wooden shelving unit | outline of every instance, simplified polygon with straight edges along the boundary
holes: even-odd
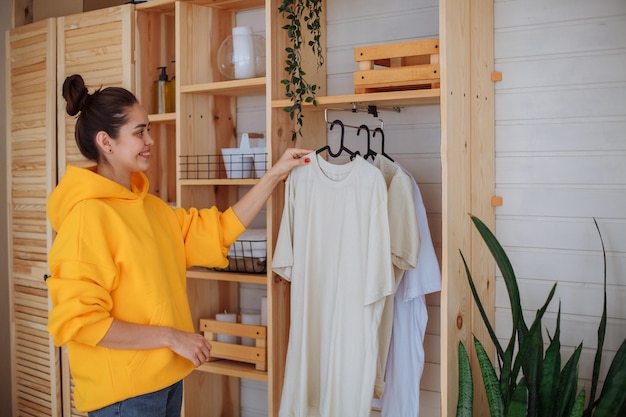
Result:
[[[439,0],[441,87],[437,89],[317,97],[318,107],[306,106],[307,118],[302,137],[292,142],[293,122],[283,108],[288,105],[282,84],[286,38],[278,9],[282,0],[154,0],[133,6],[127,5],[29,25],[10,31],[7,62],[18,68],[32,36],[32,45],[41,44],[41,48],[30,52],[45,68],[27,81],[33,95],[18,90],[19,70],[7,71],[9,90],[7,129],[11,186],[9,223],[18,228],[10,231],[10,286],[14,328],[12,361],[20,371],[14,373],[14,404],[33,408],[32,415],[73,415],[68,379],[61,391],[60,355],[41,332],[47,309],[46,290],[41,281],[46,272],[45,255],[53,235],[41,221],[46,197],[67,163],[83,164],[73,145],[71,120],[56,114],[59,83],[69,72],[87,74],[90,85],[120,85],[132,89],[149,112],[153,135],[158,142],[154,166],[148,174],[155,193],[170,203],[185,207],[230,206],[238,197],[238,187],[253,185],[257,180],[180,179],[178,155],[219,154],[221,148],[236,146],[236,98],[244,96],[265,94],[268,167],[289,147],[319,148],[326,143],[323,109],[355,105],[410,106],[439,104],[441,109],[442,203],[441,384],[442,416],[454,416],[457,385],[456,347],[461,339],[470,348],[472,333],[482,338],[484,331],[467,290],[459,249],[467,256],[487,312],[494,314],[494,266],[479,239],[472,232],[466,213],[471,212],[493,227],[495,214],[490,203],[494,188],[493,63],[493,0],[453,3],[449,0]],[[247,378],[268,383],[268,416],[278,416],[289,329],[289,284],[271,273],[271,257],[282,210],[283,190],[279,186],[267,203],[267,274],[238,274],[190,269],[189,274],[189,296],[194,320],[211,317],[218,311],[239,309],[238,290],[241,283],[260,284],[268,290],[267,372],[257,371],[252,365],[229,361],[206,362],[185,381],[185,416],[239,416],[239,378]],[[238,11],[263,8],[265,12],[267,76],[245,80],[225,80],[215,66],[217,51],[222,41],[229,35]],[[176,77],[176,112],[155,115],[151,107],[152,84],[161,65],[167,65],[170,77]],[[103,59],[103,63],[83,63],[67,57],[72,53],[59,38],[65,31],[77,34],[86,29],[85,47],[121,52],[114,57],[90,53]],[[59,156],[48,151],[31,191],[21,180],[26,173],[15,164],[22,152],[31,161],[54,142],[48,135],[56,130]],[[45,376],[22,350],[34,338],[43,342],[35,348],[50,373]],[[313,84],[326,85],[326,66],[317,71],[313,59],[304,59]],[[44,388],[35,389],[27,369],[36,369],[36,377]],[[478,402],[474,415],[487,414],[485,403]],[[113,33],[98,30],[96,25],[104,23]],[[20,212],[26,208],[40,209],[33,214]],[[86,30],[90,18],[95,18],[94,28]],[[26,311],[30,320],[21,320]]]
[[[163,115],[151,114],[150,121],[157,126],[160,141],[177,158],[184,156],[209,156],[218,162],[221,149],[236,147],[236,101],[238,97],[265,95],[268,81],[266,77],[232,80],[224,79],[217,67],[217,51],[223,40],[230,35],[238,11],[265,7],[265,2],[257,0],[204,1],[200,0],[186,1],[156,0],[136,6],[137,22],[137,58],[138,94],[143,102],[150,102],[153,77],[147,81],[145,74],[153,73],[157,67],[175,62],[168,73],[176,76],[176,113]],[[203,416],[239,416],[239,379],[244,378],[271,383],[275,377],[271,371],[260,371],[250,364],[231,360],[222,359],[205,363],[194,371],[185,381],[184,413],[186,417]],[[193,319],[198,327],[201,319],[213,319],[216,313],[226,310],[236,312],[239,308],[239,283],[254,284],[268,287],[268,273],[258,274],[225,272],[203,268],[189,268],[188,273],[188,291]],[[256,178],[225,179],[206,172],[188,179],[180,159],[169,160],[166,178],[175,184],[173,195],[169,200],[181,207],[217,207],[223,211],[237,200],[239,187],[249,187],[259,182]],[[267,343],[268,361],[272,361],[272,340]],[[268,300],[268,311],[272,306]],[[268,152],[272,145],[267,143]]]

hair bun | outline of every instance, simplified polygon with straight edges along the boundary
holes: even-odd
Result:
[[[66,78],[63,84],[62,90],[62,94],[67,103],[66,108],[67,113],[71,116],[74,116],[83,110],[89,96],[88,90],[81,75],[75,74]]]

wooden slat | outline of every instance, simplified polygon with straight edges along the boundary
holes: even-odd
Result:
[[[411,41],[361,47],[354,47],[354,58],[356,62],[403,57],[415,56],[420,55],[439,54],[439,39],[429,39],[427,40]]]
[[[470,211],[471,188],[469,144],[470,114],[469,108],[470,92],[469,87],[470,59],[469,46],[470,12],[468,3],[453,4],[449,1],[442,1],[440,5],[440,43],[444,46],[440,52],[441,78],[441,147],[442,169],[442,278],[441,305],[442,313],[441,350],[441,370],[442,416],[451,417],[455,414],[458,389],[458,367],[457,354],[459,341],[463,342],[467,350],[471,353],[471,298],[458,250],[471,257],[470,242],[471,227],[466,213]],[[489,415],[487,410],[473,415]]]
[[[6,125],[8,142],[7,166],[9,179],[9,241],[10,293],[12,333],[13,393],[13,415],[61,416],[59,352],[54,346],[46,330],[49,304],[47,290],[42,279],[43,271],[47,271],[47,253],[50,241],[45,213],[46,196],[51,190],[51,181],[54,176],[55,145],[56,57],[56,19],[49,19],[9,31],[7,38],[7,65],[9,108]]]
[[[132,91],[134,86],[132,49],[134,42],[133,35],[133,5],[124,5],[58,18],[58,41],[57,56],[58,61],[57,84],[61,86],[66,77],[72,74],[80,74],[92,94],[96,89],[111,86],[122,86]],[[75,143],[74,134],[75,118],[65,114],[65,101],[59,94],[57,104],[59,110],[57,124],[58,131],[57,136],[59,152],[57,177],[61,178],[68,164],[84,167],[94,165],[93,161],[86,160],[80,153]],[[73,398],[74,385],[69,376],[68,360],[64,360],[63,399],[65,415],[72,416],[86,416],[76,410]]]
[[[121,86],[133,90],[133,58],[131,52],[133,44],[133,33],[132,5],[123,5],[59,18],[58,49],[59,70],[57,76],[57,84],[61,86],[66,77],[72,74],[81,74],[91,92],[98,88],[113,86]],[[74,136],[75,118],[68,116],[64,111],[66,101],[59,95],[57,105],[59,112],[58,128],[59,152],[58,177],[62,177],[68,163],[84,167],[93,164],[81,155],[75,143]]]

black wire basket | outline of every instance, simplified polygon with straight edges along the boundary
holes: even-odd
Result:
[[[240,152],[232,154],[216,155],[209,154],[201,155],[180,155],[180,179],[229,179],[260,178],[267,170],[268,160],[267,153],[263,152],[254,152]]]
[[[258,274],[267,272],[267,252],[266,239],[255,239],[251,240],[238,240],[232,245],[228,255],[229,264],[227,268],[215,269],[221,271],[244,273],[251,273]]]

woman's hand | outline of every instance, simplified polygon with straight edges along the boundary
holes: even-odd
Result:
[[[204,336],[196,333],[190,333],[174,330],[172,336],[172,344],[170,348],[179,355],[191,361],[196,368],[208,360],[210,356],[211,346]]]
[[[289,148],[283,154],[276,162],[268,172],[269,175],[277,175],[279,180],[285,180],[292,169],[298,166],[309,164],[310,160],[310,157],[302,158],[313,151],[312,150]]]

